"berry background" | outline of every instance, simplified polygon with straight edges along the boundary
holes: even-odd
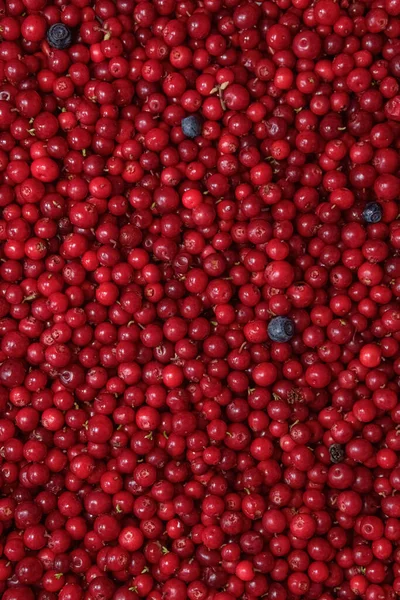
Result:
[[[400,0],[0,0],[0,598],[10,600],[393,600],[400,594],[400,306],[400,154]]]

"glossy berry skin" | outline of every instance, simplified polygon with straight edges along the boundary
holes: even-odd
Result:
[[[0,599],[9,600],[394,600],[400,593],[400,0],[0,0]]]
[[[195,138],[201,134],[202,127],[202,123],[199,117],[195,115],[191,115],[182,119],[181,123],[182,131],[185,136],[190,139]]]
[[[291,340],[294,334],[294,324],[292,320],[286,317],[274,317],[269,321],[268,326],[268,335],[270,339],[274,342],[278,342],[283,343],[287,342]]]
[[[364,209],[362,214],[364,219],[366,223],[377,223],[381,221],[382,217],[382,209],[379,203],[368,203]]]

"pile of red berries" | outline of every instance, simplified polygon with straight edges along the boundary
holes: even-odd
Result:
[[[0,595],[3,600],[329,600],[394,600],[400,593],[400,96],[400,0],[0,0]]]

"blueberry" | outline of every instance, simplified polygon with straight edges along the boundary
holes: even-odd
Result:
[[[50,45],[54,48],[61,50],[68,48],[72,42],[72,35],[70,30],[67,26],[62,23],[56,23],[50,27],[47,33],[47,40]]]
[[[270,339],[275,342],[287,342],[293,337],[294,333],[294,323],[290,318],[284,317],[279,317],[272,318],[268,325],[268,334]]]
[[[369,202],[365,207],[362,214],[363,218],[366,223],[377,223],[381,221],[382,217],[382,209],[380,204],[373,202]]]
[[[202,124],[200,118],[194,115],[192,115],[182,119],[181,124],[182,130],[185,136],[189,138],[194,138],[200,135],[202,128]]]
[[[338,445],[337,443],[330,446],[329,449],[330,458],[332,463],[335,464],[342,462],[344,458],[344,452],[343,448],[339,443]]]

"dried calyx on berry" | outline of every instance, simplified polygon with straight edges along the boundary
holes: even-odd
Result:
[[[56,23],[50,27],[47,33],[47,40],[50,45],[54,48],[61,50],[66,49],[71,45],[72,41],[72,35],[71,31],[65,24],[61,23]]]

